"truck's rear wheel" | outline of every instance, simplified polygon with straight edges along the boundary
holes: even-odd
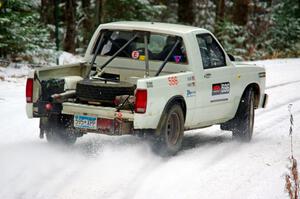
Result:
[[[172,155],[176,154],[180,149],[181,148],[184,131],[184,117],[182,109],[180,105],[176,104],[175,104],[166,111],[163,116],[161,122],[160,128],[157,129],[159,135],[155,140],[153,147],[154,152],[155,152],[163,156]]]
[[[254,113],[255,115],[254,108],[254,92],[252,88],[249,88],[249,89],[245,91],[240,102],[236,115],[234,119],[234,123],[232,131],[233,135],[233,138],[241,141],[248,142],[252,139],[253,130],[254,122]]]
[[[66,129],[49,129],[44,133],[46,133],[46,137],[48,142],[50,143],[59,144],[64,144],[71,145],[75,143],[77,139],[76,135],[75,135],[70,131]]]
[[[50,143],[64,144],[71,145],[75,143],[77,139],[77,135],[76,134],[72,128],[70,128],[70,121],[68,117],[64,117],[58,116],[60,117],[52,117],[48,119],[48,123],[46,129],[45,127],[44,132],[46,135],[47,141]]]

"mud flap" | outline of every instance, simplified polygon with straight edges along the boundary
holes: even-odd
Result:
[[[263,102],[262,107],[262,108],[266,108],[268,102],[268,98],[269,98],[267,94],[264,94]]]

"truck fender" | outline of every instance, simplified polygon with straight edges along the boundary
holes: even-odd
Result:
[[[261,93],[260,88],[258,84],[254,82],[248,84],[246,84],[248,85],[244,88],[242,93],[241,94],[240,96],[239,94],[239,100],[237,105],[236,103],[235,110],[235,114],[237,110],[240,103],[240,101],[242,97],[248,89],[252,87],[254,91],[255,97],[254,95],[255,99],[255,108],[258,108],[259,104],[260,98]]]
[[[164,123],[166,118],[165,115],[168,109],[170,109],[174,104],[178,103],[181,107],[183,111],[184,115],[184,122],[186,118],[186,112],[187,108],[186,107],[186,103],[184,97],[180,95],[176,95],[169,99],[164,108],[161,115],[158,125],[156,129],[160,129]],[[158,135],[161,133],[158,131],[156,131],[155,134]]]
[[[252,87],[254,92],[255,102],[254,104],[256,109],[257,107],[258,109],[260,98],[261,93],[259,85],[256,83],[251,83],[249,84],[248,84],[244,90],[242,95],[240,96],[243,96],[245,94],[246,90],[247,90]]]
[[[220,124],[221,130],[232,130],[233,126],[236,121],[235,120],[239,104],[242,97],[249,88],[252,88],[254,92],[255,100],[255,108],[258,108],[260,97],[260,89],[258,84],[256,83],[251,83],[247,85],[245,89],[244,89],[239,101],[239,103],[236,108],[235,114],[233,118],[226,122],[221,124],[221,126]]]

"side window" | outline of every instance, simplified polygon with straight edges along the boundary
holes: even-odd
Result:
[[[210,34],[199,34],[198,36],[197,34],[197,39],[201,55],[204,69],[219,67],[224,66],[226,65],[224,52],[215,40]]]

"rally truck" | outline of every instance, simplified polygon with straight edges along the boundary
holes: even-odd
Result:
[[[58,142],[68,144],[73,144],[77,138],[87,133],[97,133],[111,135],[122,135],[129,134],[150,137],[154,151],[164,154],[173,155],[180,149],[185,131],[219,124],[222,130],[232,131],[233,138],[238,140],[247,142],[251,140],[253,131],[255,109],[265,107],[268,97],[265,93],[265,87],[266,73],[264,68],[254,65],[235,62],[232,55],[227,54],[213,34],[207,30],[196,27],[172,24],[151,22],[115,22],[100,25],[92,37],[85,54],[83,62],[79,63],[49,67],[42,67],[31,72],[28,77],[26,88],[27,114],[29,118],[40,118],[40,138],[46,137],[49,142]]]

